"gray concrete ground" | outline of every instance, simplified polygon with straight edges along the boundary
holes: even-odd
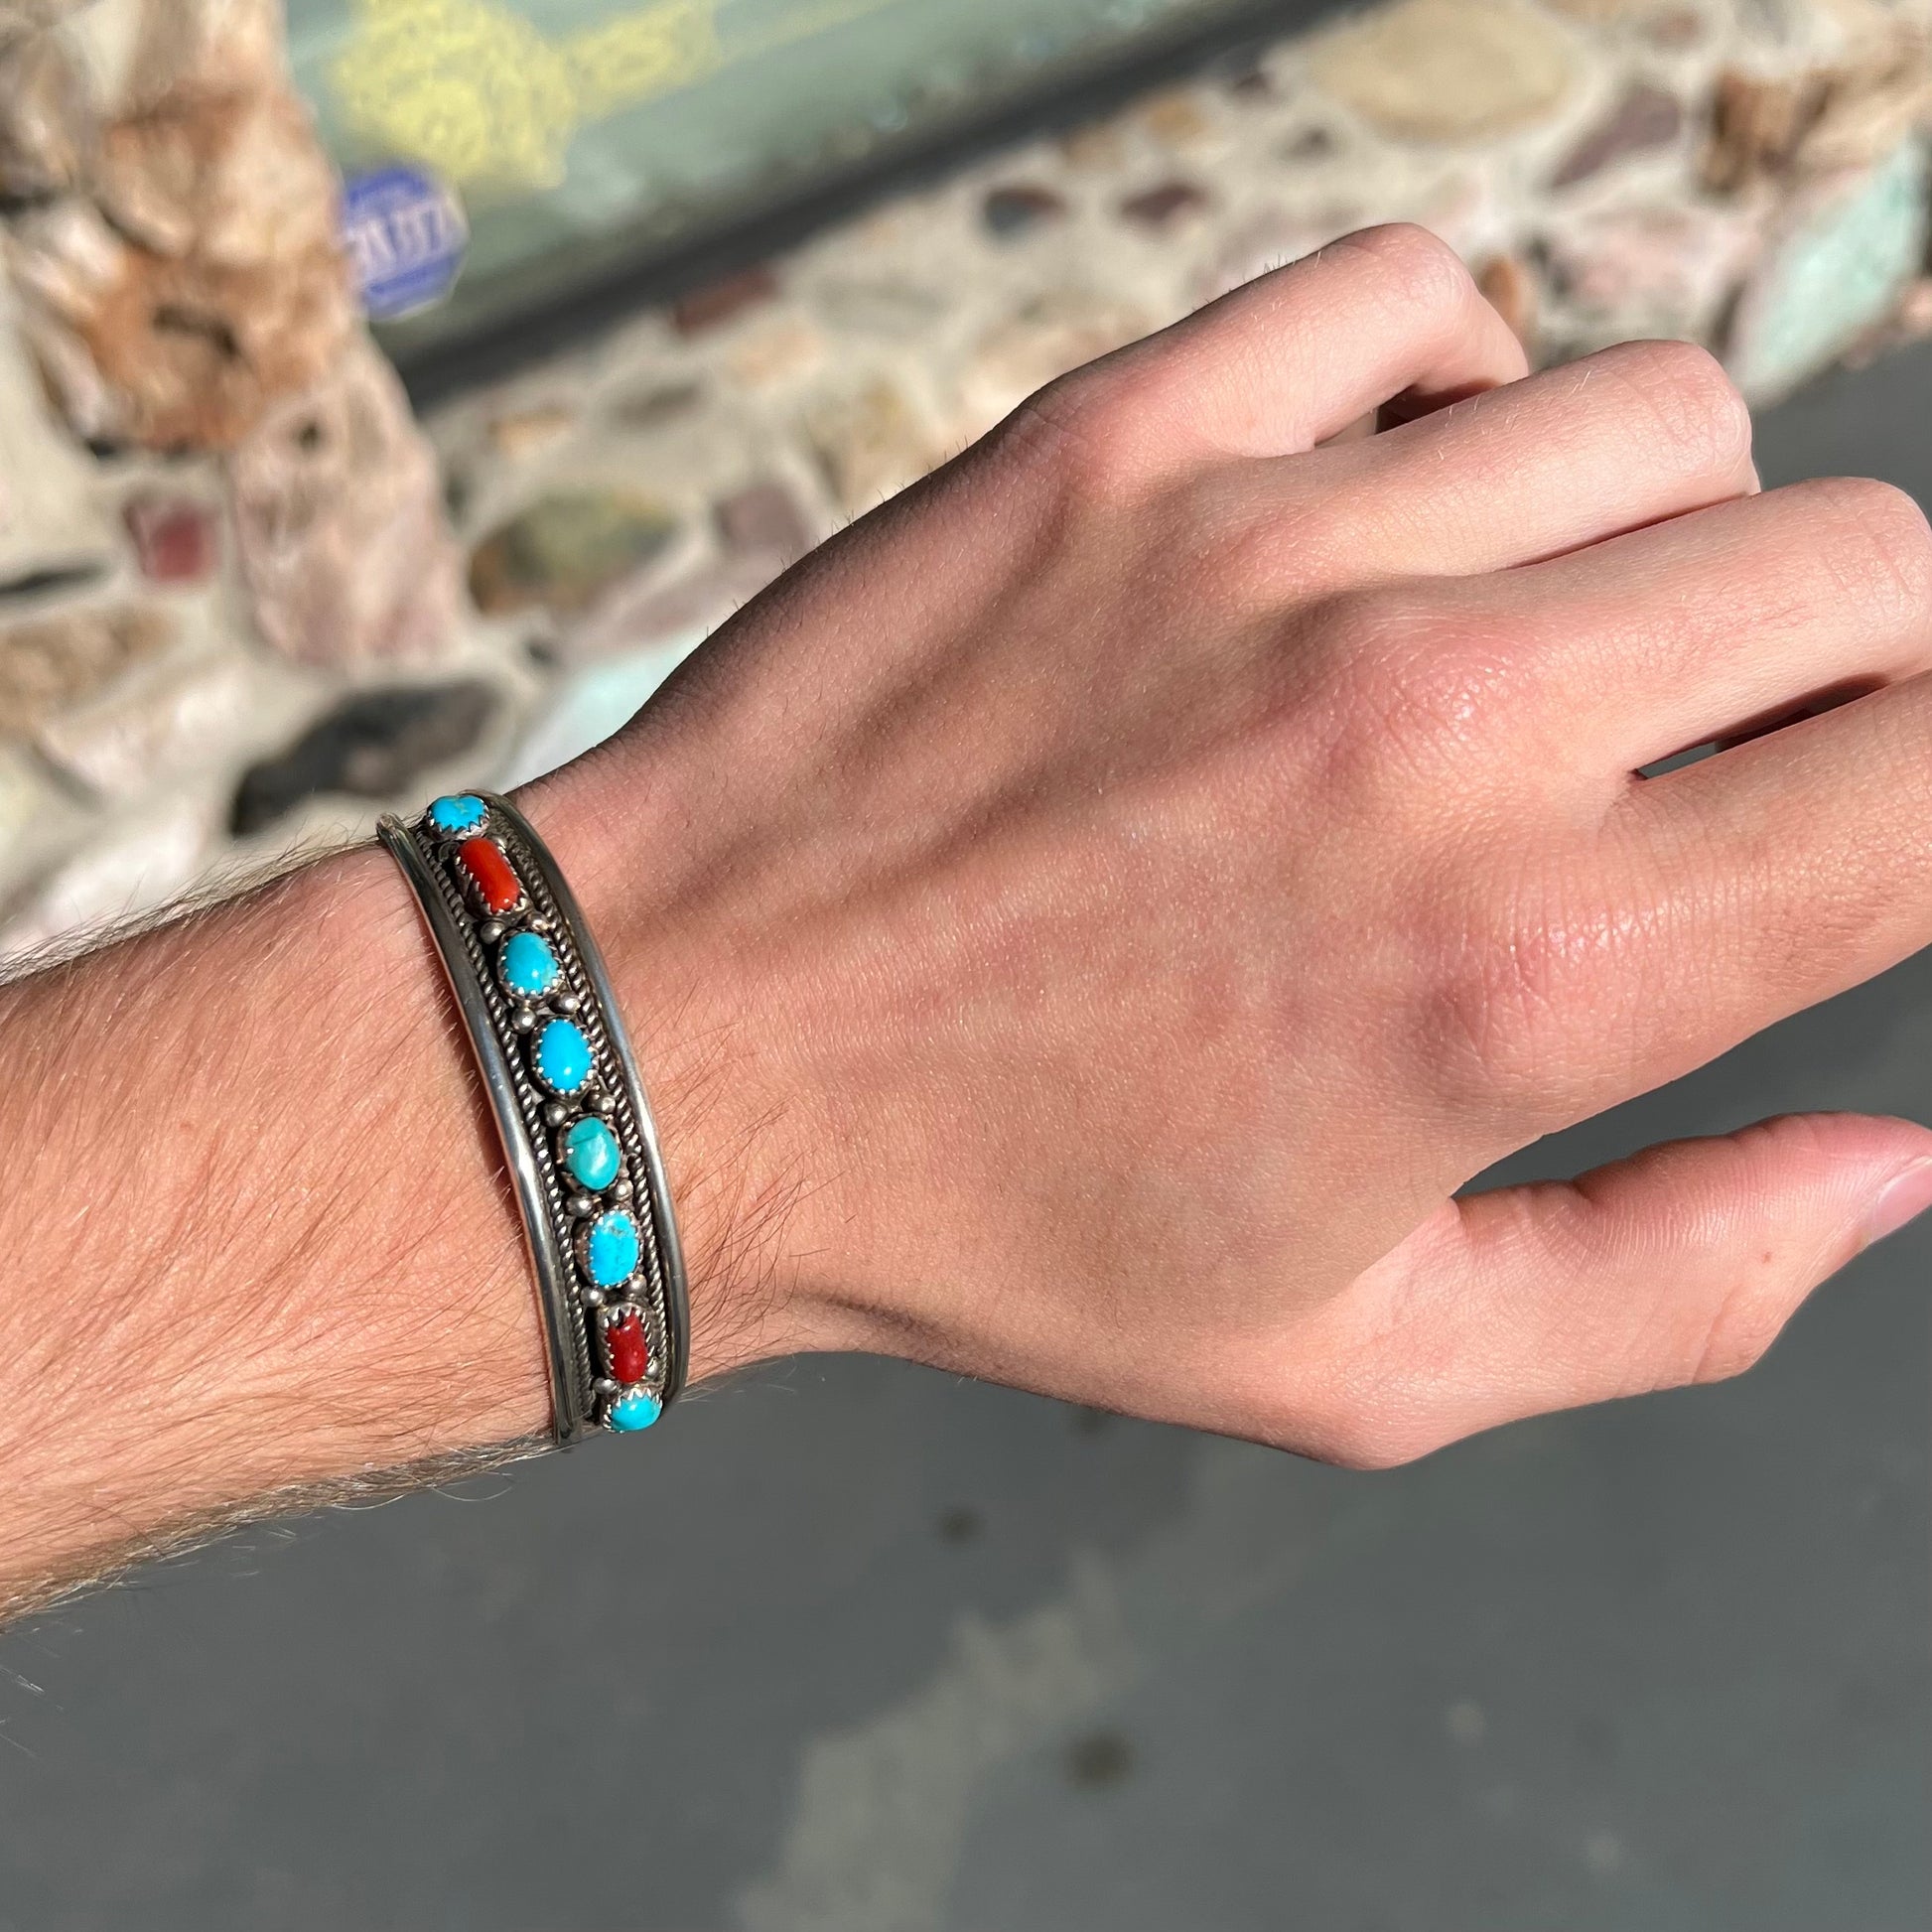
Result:
[[[0,1640],[0,1928],[5,1932],[559,1932],[581,1925],[694,1932],[1905,1932],[1928,1924],[1927,1226],[1869,1253],[1814,1302],[1764,1367],[1741,1383],[1517,1427],[1392,1475],[1358,1476],[870,1361],[794,1366],[698,1402],[640,1449],[583,1453],[464,1492],[257,1532]],[[1658,1135],[1722,1129],[1778,1108],[1849,1105],[1932,1116],[1932,953],[1666,1090],[1532,1151],[1514,1171],[1573,1171]],[[1820,387],[1764,424],[1766,476],[1877,471],[1932,498],[1931,347]]]

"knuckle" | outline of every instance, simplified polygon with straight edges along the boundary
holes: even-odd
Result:
[[[1747,403],[1716,357],[1697,344],[1675,340],[1628,344],[1604,352],[1598,362],[1613,372],[1622,389],[1638,407],[1646,426],[1685,469],[1700,475],[1724,475],[1741,468],[1748,460],[1753,432]]]
[[[1366,256],[1394,299],[1410,308],[1437,309],[1462,306],[1474,292],[1474,284],[1463,262],[1446,242],[1426,228],[1412,222],[1393,222],[1361,230],[1340,239],[1330,247]]]
[[[1870,479],[1831,479],[1804,486],[1819,509],[1818,543],[1843,588],[1867,603],[1880,603],[1902,622],[1922,618],[1932,602],[1932,530],[1921,507],[1905,490]]]
[[[1510,715],[1513,682],[1509,639],[1500,626],[1460,609],[1444,587],[1396,584],[1344,592],[1326,603],[1323,613],[1324,639],[1338,661],[1346,733],[1355,751],[1383,760],[1404,783],[1412,781],[1420,768],[1439,773],[1446,765],[1464,765]]]
[[[1424,1064],[1434,1064],[1449,1094],[1461,1105],[1498,1106],[1529,1120],[1561,1120],[1574,1113],[1588,1084],[1571,1049],[1580,1015],[1601,1015],[1618,970],[1621,936],[1613,914],[1580,899],[1576,869],[1560,851],[1518,866],[1518,876],[1502,888],[1477,892],[1459,926],[1445,918],[1437,934],[1428,981],[1415,1009]]]
[[[1137,382],[1118,364],[1092,364],[1059,377],[1027,399],[996,433],[1003,454],[1031,469],[1046,472],[1061,485],[1081,495],[1108,498],[1126,492],[1146,472],[1145,411]]]

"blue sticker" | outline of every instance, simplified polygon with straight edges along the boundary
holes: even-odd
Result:
[[[399,164],[350,179],[345,186],[342,215],[345,241],[367,315],[374,321],[393,321],[437,304],[448,296],[459,277],[469,242],[468,222],[454,191],[425,169]]]

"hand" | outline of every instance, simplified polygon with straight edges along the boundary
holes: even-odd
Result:
[[[1630,345],[1536,377],[1449,251],[1415,228],[1355,235],[1049,387],[959,461],[828,545],[730,624],[618,743],[549,782],[532,807],[566,853],[603,853],[584,894],[637,1022],[698,1265],[698,1369],[803,1348],[859,1346],[1359,1464],[1387,1464],[1523,1414],[1735,1372],[1756,1357],[1811,1287],[1932,1191],[1932,1133],[1904,1121],[1796,1117],[1652,1151],[1569,1182],[1456,1198],[1455,1189],[1508,1151],[1701,1064],[1757,1029],[1888,966],[1932,935],[1932,546],[1911,500],[1878,483],[1834,482],[1757,494],[1745,408],[1711,358],[1685,344]],[[1635,773],[1679,748],[1761,733],[1660,778]],[[1408,421],[1374,438],[1319,446],[1391,398]],[[1761,736],[1824,693],[1860,700]]]

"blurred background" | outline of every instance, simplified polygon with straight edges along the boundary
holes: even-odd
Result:
[[[1360,14],[1295,0],[0,0],[0,955],[9,959],[466,783],[515,784],[601,741],[720,621],[807,548],[961,447],[1048,378],[1364,221],[1420,219],[1450,240],[1540,360],[1656,333],[1709,343],[1759,407],[1765,480],[1863,471],[1932,496],[1925,127],[1932,100],[1932,0],[1409,0]],[[1921,1932],[1927,1921],[1926,1235],[1911,1231],[1858,1262],[1743,1384],[1511,1429],[1391,1476],[1361,1477],[874,1362],[809,1363],[705,1397],[643,1457],[584,1452],[454,1493],[255,1532],[0,1638],[0,1932],[107,1926],[548,1932],[589,1921],[660,1932],[1003,1932],[1306,1926],[1335,1932]],[[1932,970],[1917,960],[1651,1098],[1529,1152],[1511,1173],[1570,1172],[1663,1133],[1716,1131],[1787,1106],[1932,1109]]]

